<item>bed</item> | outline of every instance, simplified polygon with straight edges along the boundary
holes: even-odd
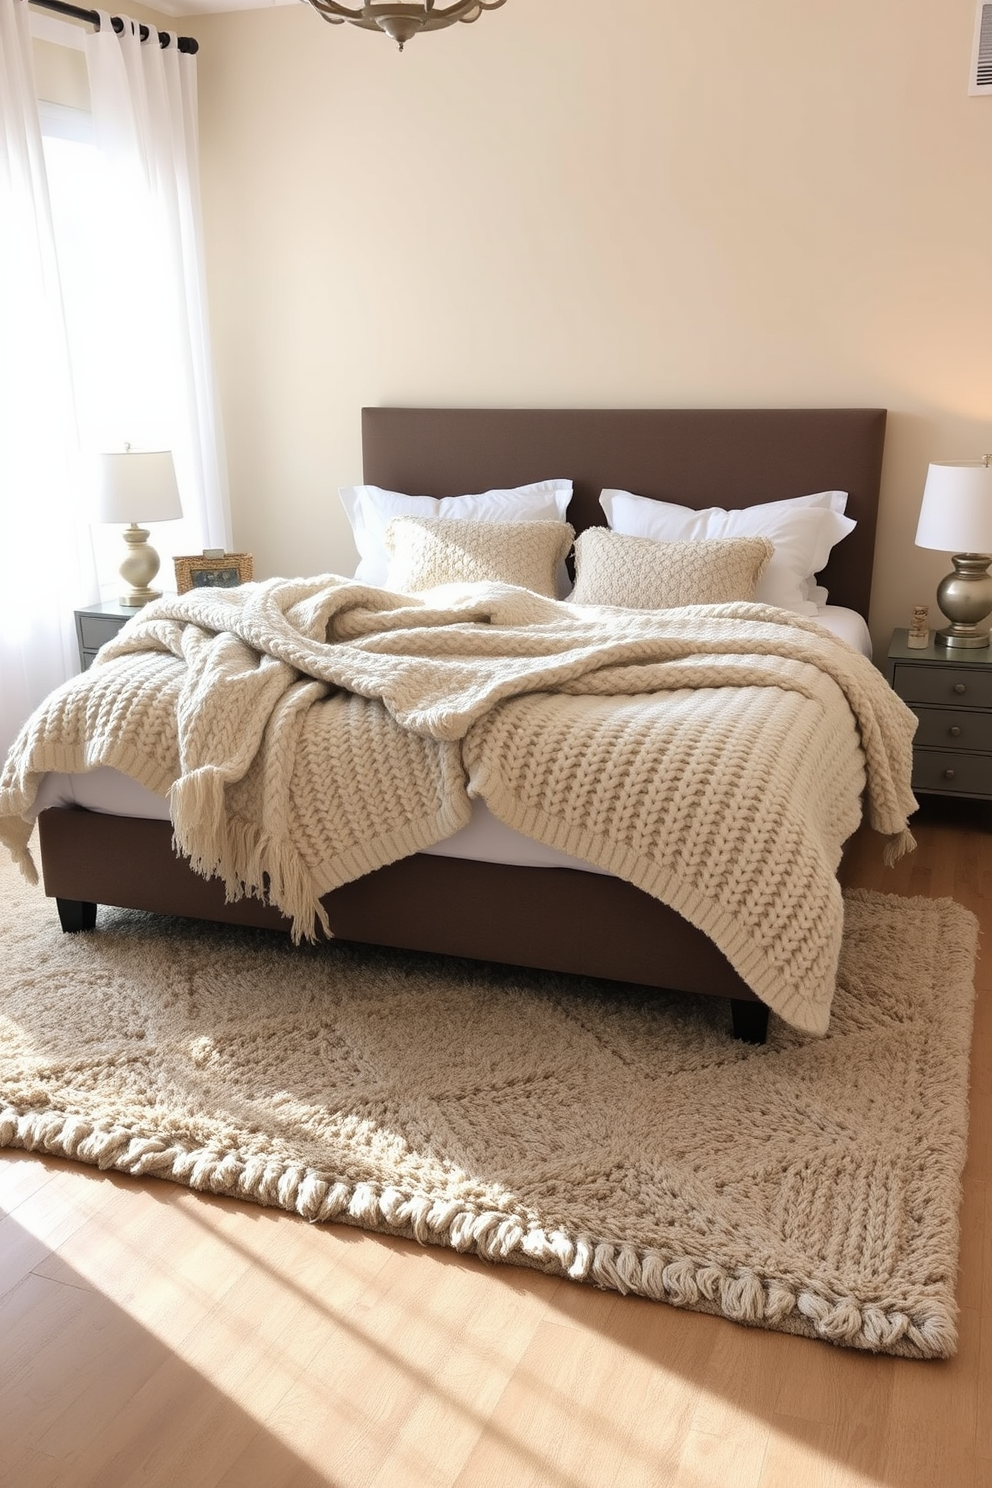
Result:
[[[836,548],[821,578],[832,607],[867,616],[886,414],[880,409],[772,410],[494,410],[371,408],[362,411],[363,480],[389,490],[445,497],[566,475],[575,489],[567,517],[578,532],[604,523],[599,494],[607,486],[690,507],[745,507],[827,489],[848,492],[847,513],[858,525]],[[576,867],[466,859],[443,851],[414,853],[336,889],[323,901],[332,935],[346,940],[494,961],[727,998],[735,1034],[750,1041],[763,1041],[769,1012],[715,944],[679,914],[621,878]],[[56,900],[63,930],[92,929],[101,904],[277,929],[289,928],[279,911],[255,897],[226,902],[222,883],[198,876],[174,850],[168,821],[57,805],[41,811],[38,822],[44,891]]]

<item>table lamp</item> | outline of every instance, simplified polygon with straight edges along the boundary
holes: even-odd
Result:
[[[182,510],[171,451],[134,451],[126,444],[124,453],[106,453],[99,457],[100,478],[96,508],[96,521],[128,524],[123,535],[128,550],[119,571],[128,592],[120,594],[120,604],[129,607],[139,607],[160,596],[160,592],[149,587],[160,566],[159,554],[148,544],[149,531],[139,522],[159,522],[181,519]]]
[[[988,571],[992,556],[992,455],[987,455],[980,461],[931,463],[928,470],[915,540],[916,546],[951,553],[954,570],[943,579],[937,589],[937,604],[951,625],[935,634],[934,643],[952,648],[976,649],[990,646],[989,630],[981,625],[992,612],[992,576]]]

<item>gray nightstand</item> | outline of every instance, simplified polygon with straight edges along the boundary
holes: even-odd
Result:
[[[910,649],[907,644],[907,629],[895,630],[886,663],[886,676],[894,689],[920,720],[914,743],[912,784],[914,792],[992,799],[992,649],[968,650],[931,645],[925,649]]]
[[[116,600],[106,600],[75,610],[75,621],[81,669],[86,670],[91,664],[99,648],[117,634],[129,618],[139,613],[139,609],[122,605]]]

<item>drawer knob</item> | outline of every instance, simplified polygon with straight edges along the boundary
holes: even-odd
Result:
[[[944,778],[948,780],[952,780],[955,778],[956,772],[954,768],[949,768],[944,771]]]
[[[949,730],[950,736],[956,738],[960,736],[962,731],[959,726],[952,726]]]
[[[959,682],[953,685],[953,691],[957,694],[964,694],[966,691],[966,684]]]

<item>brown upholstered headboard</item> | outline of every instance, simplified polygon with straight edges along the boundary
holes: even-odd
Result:
[[[755,410],[573,410],[365,408],[362,413],[364,479],[367,483],[412,494],[451,496],[557,477],[573,479],[574,493],[568,516],[577,531],[605,521],[597,498],[605,486],[693,507],[738,507],[836,488],[849,492],[847,512],[859,525],[835,550],[823,577],[833,602],[868,614],[886,411],[881,409]]]

